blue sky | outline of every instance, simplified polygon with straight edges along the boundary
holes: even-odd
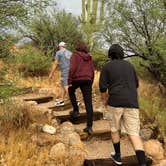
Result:
[[[57,4],[58,4],[58,8],[60,9],[64,9],[68,12],[71,12],[73,14],[79,16],[77,15],[81,15],[81,7],[82,1],[80,0],[56,0]]]

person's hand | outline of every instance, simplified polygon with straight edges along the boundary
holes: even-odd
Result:
[[[50,74],[48,78],[50,81],[52,78],[52,74]]]
[[[70,84],[69,83],[68,88],[72,86],[72,84]]]
[[[108,102],[107,104],[107,100],[102,100],[102,102],[105,108],[106,106],[107,108]]]

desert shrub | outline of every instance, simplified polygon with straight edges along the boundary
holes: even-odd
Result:
[[[143,123],[147,124],[151,124],[151,126],[154,132],[155,132],[154,135],[155,137],[160,139],[162,142],[166,134],[166,122],[165,124],[166,118],[166,111],[165,107],[161,107],[160,99],[157,99],[153,100],[153,102],[144,98],[140,98],[139,100],[140,108],[141,118],[143,122]]]
[[[52,58],[44,55],[41,51],[31,46],[24,48],[23,49],[19,51],[19,54],[13,57],[10,61],[16,65],[14,66],[18,66],[17,67],[20,73],[21,73],[25,76],[40,76],[44,75],[48,73],[48,70],[51,64]]]
[[[11,38],[5,37],[0,36],[0,58],[5,58],[9,56],[10,56],[11,52],[10,54],[10,49],[13,43],[10,39]]]
[[[94,61],[95,69],[100,70],[104,64],[108,61],[108,59],[105,53],[101,51],[94,50],[92,53],[93,61]]]
[[[13,100],[14,101],[10,100],[5,100],[5,101],[2,105],[1,103],[0,115],[1,125],[4,127],[8,129],[13,128],[28,127],[30,121],[30,117],[28,113],[28,107],[27,107],[21,103],[17,102]]]
[[[9,80],[5,79],[5,75],[7,74],[7,68],[3,67],[5,68],[1,68],[0,71],[0,103],[3,103],[3,100],[8,98],[14,95],[19,94],[20,90],[21,89],[16,86],[16,82],[13,80]]]

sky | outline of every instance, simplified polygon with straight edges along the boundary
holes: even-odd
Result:
[[[82,1],[80,0],[56,0],[56,1],[58,5],[57,5],[59,9],[64,9],[68,12],[72,12],[71,13],[78,16],[81,15]]]

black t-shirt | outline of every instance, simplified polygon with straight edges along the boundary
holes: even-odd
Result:
[[[100,77],[99,86],[100,90],[102,93],[107,91],[108,88],[109,96],[108,101],[108,105],[115,107],[137,108],[139,107],[138,104],[137,93],[138,81],[136,73],[134,68],[128,61],[122,60],[112,60],[104,65],[102,69]]]

